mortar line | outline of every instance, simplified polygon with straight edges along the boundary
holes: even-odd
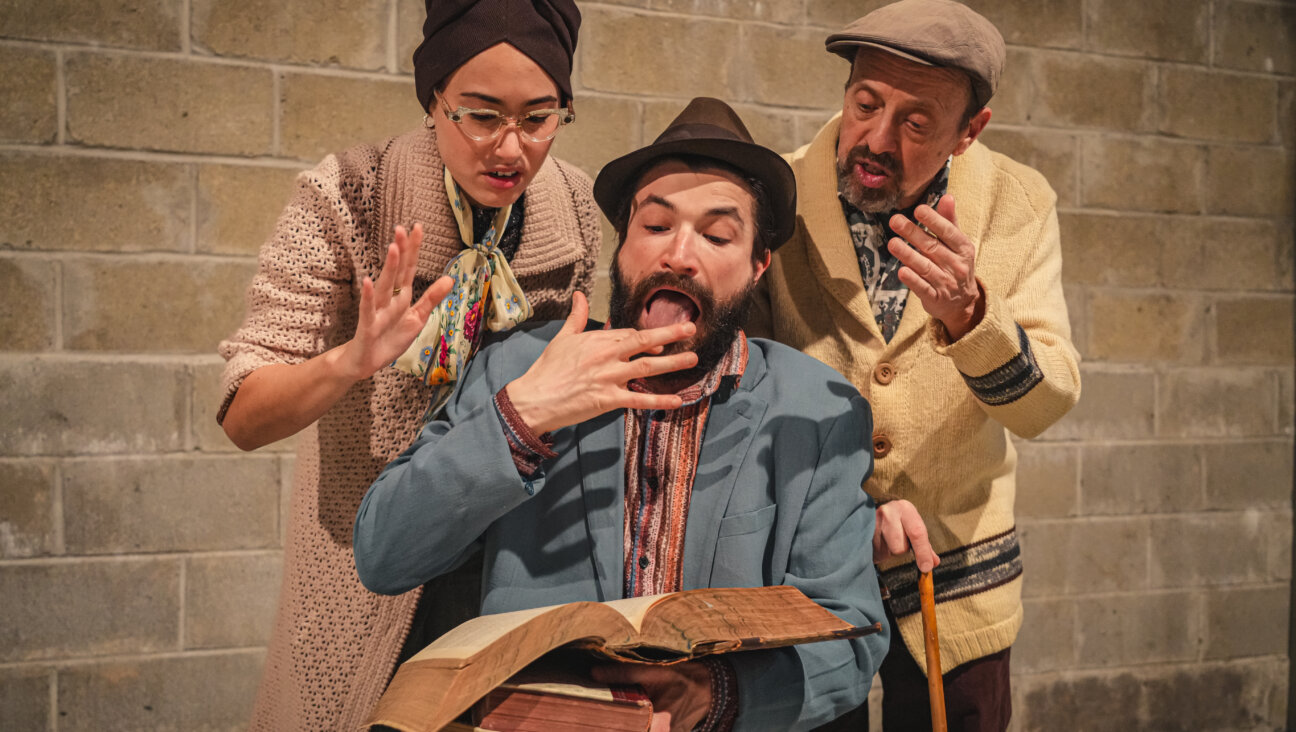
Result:
[[[180,27],[181,52],[187,56],[192,56],[192,0],[183,0],[180,5],[180,15],[179,19]]]
[[[55,145],[66,145],[67,107],[67,90],[65,66],[66,58],[62,50],[57,48],[54,50],[55,60],[56,128]]]
[[[63,460],[56,460],[54,466],[54,490],[51,520],[53,524],[54,550],[57,555],[63,556],[67,555],[64,501],[64,486],[66,479]]]
[[[188,247],[181,247],[182,251],[186,251],[191,255],[197,253],[198,249],[199,218],[199,164],[190,163],[189,178],[190,187],[189,196],[189,213],[190,219],[188,229]]]
[[[58,706],[59,674],[56,668],[49,669],[49,694],[50,712],[47,723],[47,728],[48,732],[57,732],[58,728],[59,711]]]
[[[187,557],[182,556],[179,560],[178,583],[177,581],[178,593],[177,602],[178,606],[177,639],[177,652],[184,652],[186,648],[186,631],[187,611],[186,600],[187,572],[188,564]]]
[[[398,0],[388,0],[388,19],[386,33],[386,70],[390,73],[398,73],[399,68],[397,55],[398,35]]]
[[[282,101],[283,75],[279,67],[271,67],[272,79],[272,91],[271,108],[272,130],[271,150],[275,156],[282,156]]]

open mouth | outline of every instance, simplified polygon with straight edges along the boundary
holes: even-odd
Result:
[[[691,322],[696,321],[700,313],[699,305],[689,296],[677,290],[666,288],[659,288],[649,294],[646,299],[641,320],[645,328],[656,328],[683,322]]]
[[[520,180],[520,171],[516,170],[494,170],[485,172],[488,183],[495,188],[506,189],[517,185]]]
[[[857,175],[862,184],[870,188],[882,185],[890,175],[890,169],[869,160],[862,160],[857,162],[856,169]]]

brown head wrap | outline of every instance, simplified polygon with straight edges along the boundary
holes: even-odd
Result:
[[[501,42],[507,42],[532,59],[553,79],[565,100],[572,99],[570,76],[580,22],[580,13],[573,0],[425,0],[427,11],[423,41],[415,51],[413,57],[417,94],[424,110],[428,109],[432,101],[434,88],[457,68],[479,53]]]

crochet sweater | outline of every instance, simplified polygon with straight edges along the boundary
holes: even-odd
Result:
[[[983,321],[952,345],[943,326],[929,316],[911,292],[893,339],[884,341],[862,283],[858,260],[837,194],[836,159],[839,117],[830,121],[809,145],[788,156],[798,185],[798,229],[777,251],[760,287],[748,334],[775,338],[820,359],[846,376],[872,404],[875,434],[860,436],[861,449],[874,449],[875,469],[864,487],[879,503],[900,498],[911,500],[923,517],[942,563],[934,572],[943,671],[1011,646],[1022,621],[1021,565],[1013,514],[1017,457],[1007,431],[1023,437],[1034,437],[1065,414],[1080,396],[1079,356],[1072,345],[1061,281],[1061,257],[1054,193],[1040,174],[976,143],[952,162],[949,190],[955,198],[958,224],[977,248],[975,271],[988,297]],[[901,635],[920,668],[926,665],[917,594],[917,571],[911,559],[897,559],[879,567]]]
[[[279,607],[250,730],[330,730],[359,728],[389,681],[421,591],[385,598],[365,591],[356,575],[351,544],[352,525],[363,494],[385,465],[414,440],[429,402],[430,390],[415,378],[386,368],[354,386],[312,426],[299,436]],[[377,146],[359,146],[324,159],[316,168],[298,175],[295,192],[260,255],[259,270],[248,291],[246,322],[218,348],[228,362],[223,375],[224,399],[217,418],[221,421],[243,378],[262,365],[300,363],[350,339],[356,326],[360,284],[366,274],[376,280],[395,225],[422,222],[425,231],[414,286],[416,300],[462,247],[444,188],[442,169],[433,131],[422,128]],[[550,157],[528,187],[521,243],[510,263],[539,320],[566,318],[574,290],[589,292],[601,244],[600,219],[586,174]],[[476,607],[480,598],[458,590],[445,601]]]

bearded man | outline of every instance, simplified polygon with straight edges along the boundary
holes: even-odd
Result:
[[[858,441],[872,429],[868,405],[840,375],[806,355],[773,342],[747,339],[739,327],[771,252],[795,227],[795,186],[791,170],[777,154],[755,144],[734,111],[718,100],[699,98],[690,103],[653,144],[607,164],[595,182],[595,198],[618,230],[609,325],[587,322],[588,305],[578,292],[569,319],[488,337],[443,413],[372,485],[357,515],[354,544],[359,578],[376,593],[401,594],[481,553],[483,560],[481,612],[495,613],[583,600],[601,601],[705,587],[791,585],[853,625],[869,625],[884,617],[870,547],[874,518],[872,501],[859,489],[872,463]],[[809,729],[861,704],[888,644],[885,635],[731,654],[665,667],[620,666],[604,671],[606,681],[637,681],[654,700],[655,729]]]
[[[881,7],[826,38],[827,50],[851,61],[841,114],[829,121],[810,144],[789,156],[797,179],[799,223],[792,238],[774,256],[746,328],[816,356],[848,377],[870,401],[876,421],[873,434],[861,434],[860,448],[874,452],[875,471],[864,488],[878,501],[875,549],[895,630],[892,648],[881,670],[884,730],[931,729],[926,674],[943,674],[949,730],[1006,730],[1011,712],[1008,655],[1022,621],[1021,562],[1013,511],[1017,457],[1009,434],[1032,438],[1063,416],[1080,396],[1080,377],[1063,295],[1056,195],[1039,173],[990,150],[977,141],[992,116],[987,104],[998,86],[1006,56],[1003,38],[990,22],[963,4],[946,0],[904,0]],[[927,669],[918,595],[918,573],[933,568],[942,669]],[[838,729],[869,729],[865,709]]]

